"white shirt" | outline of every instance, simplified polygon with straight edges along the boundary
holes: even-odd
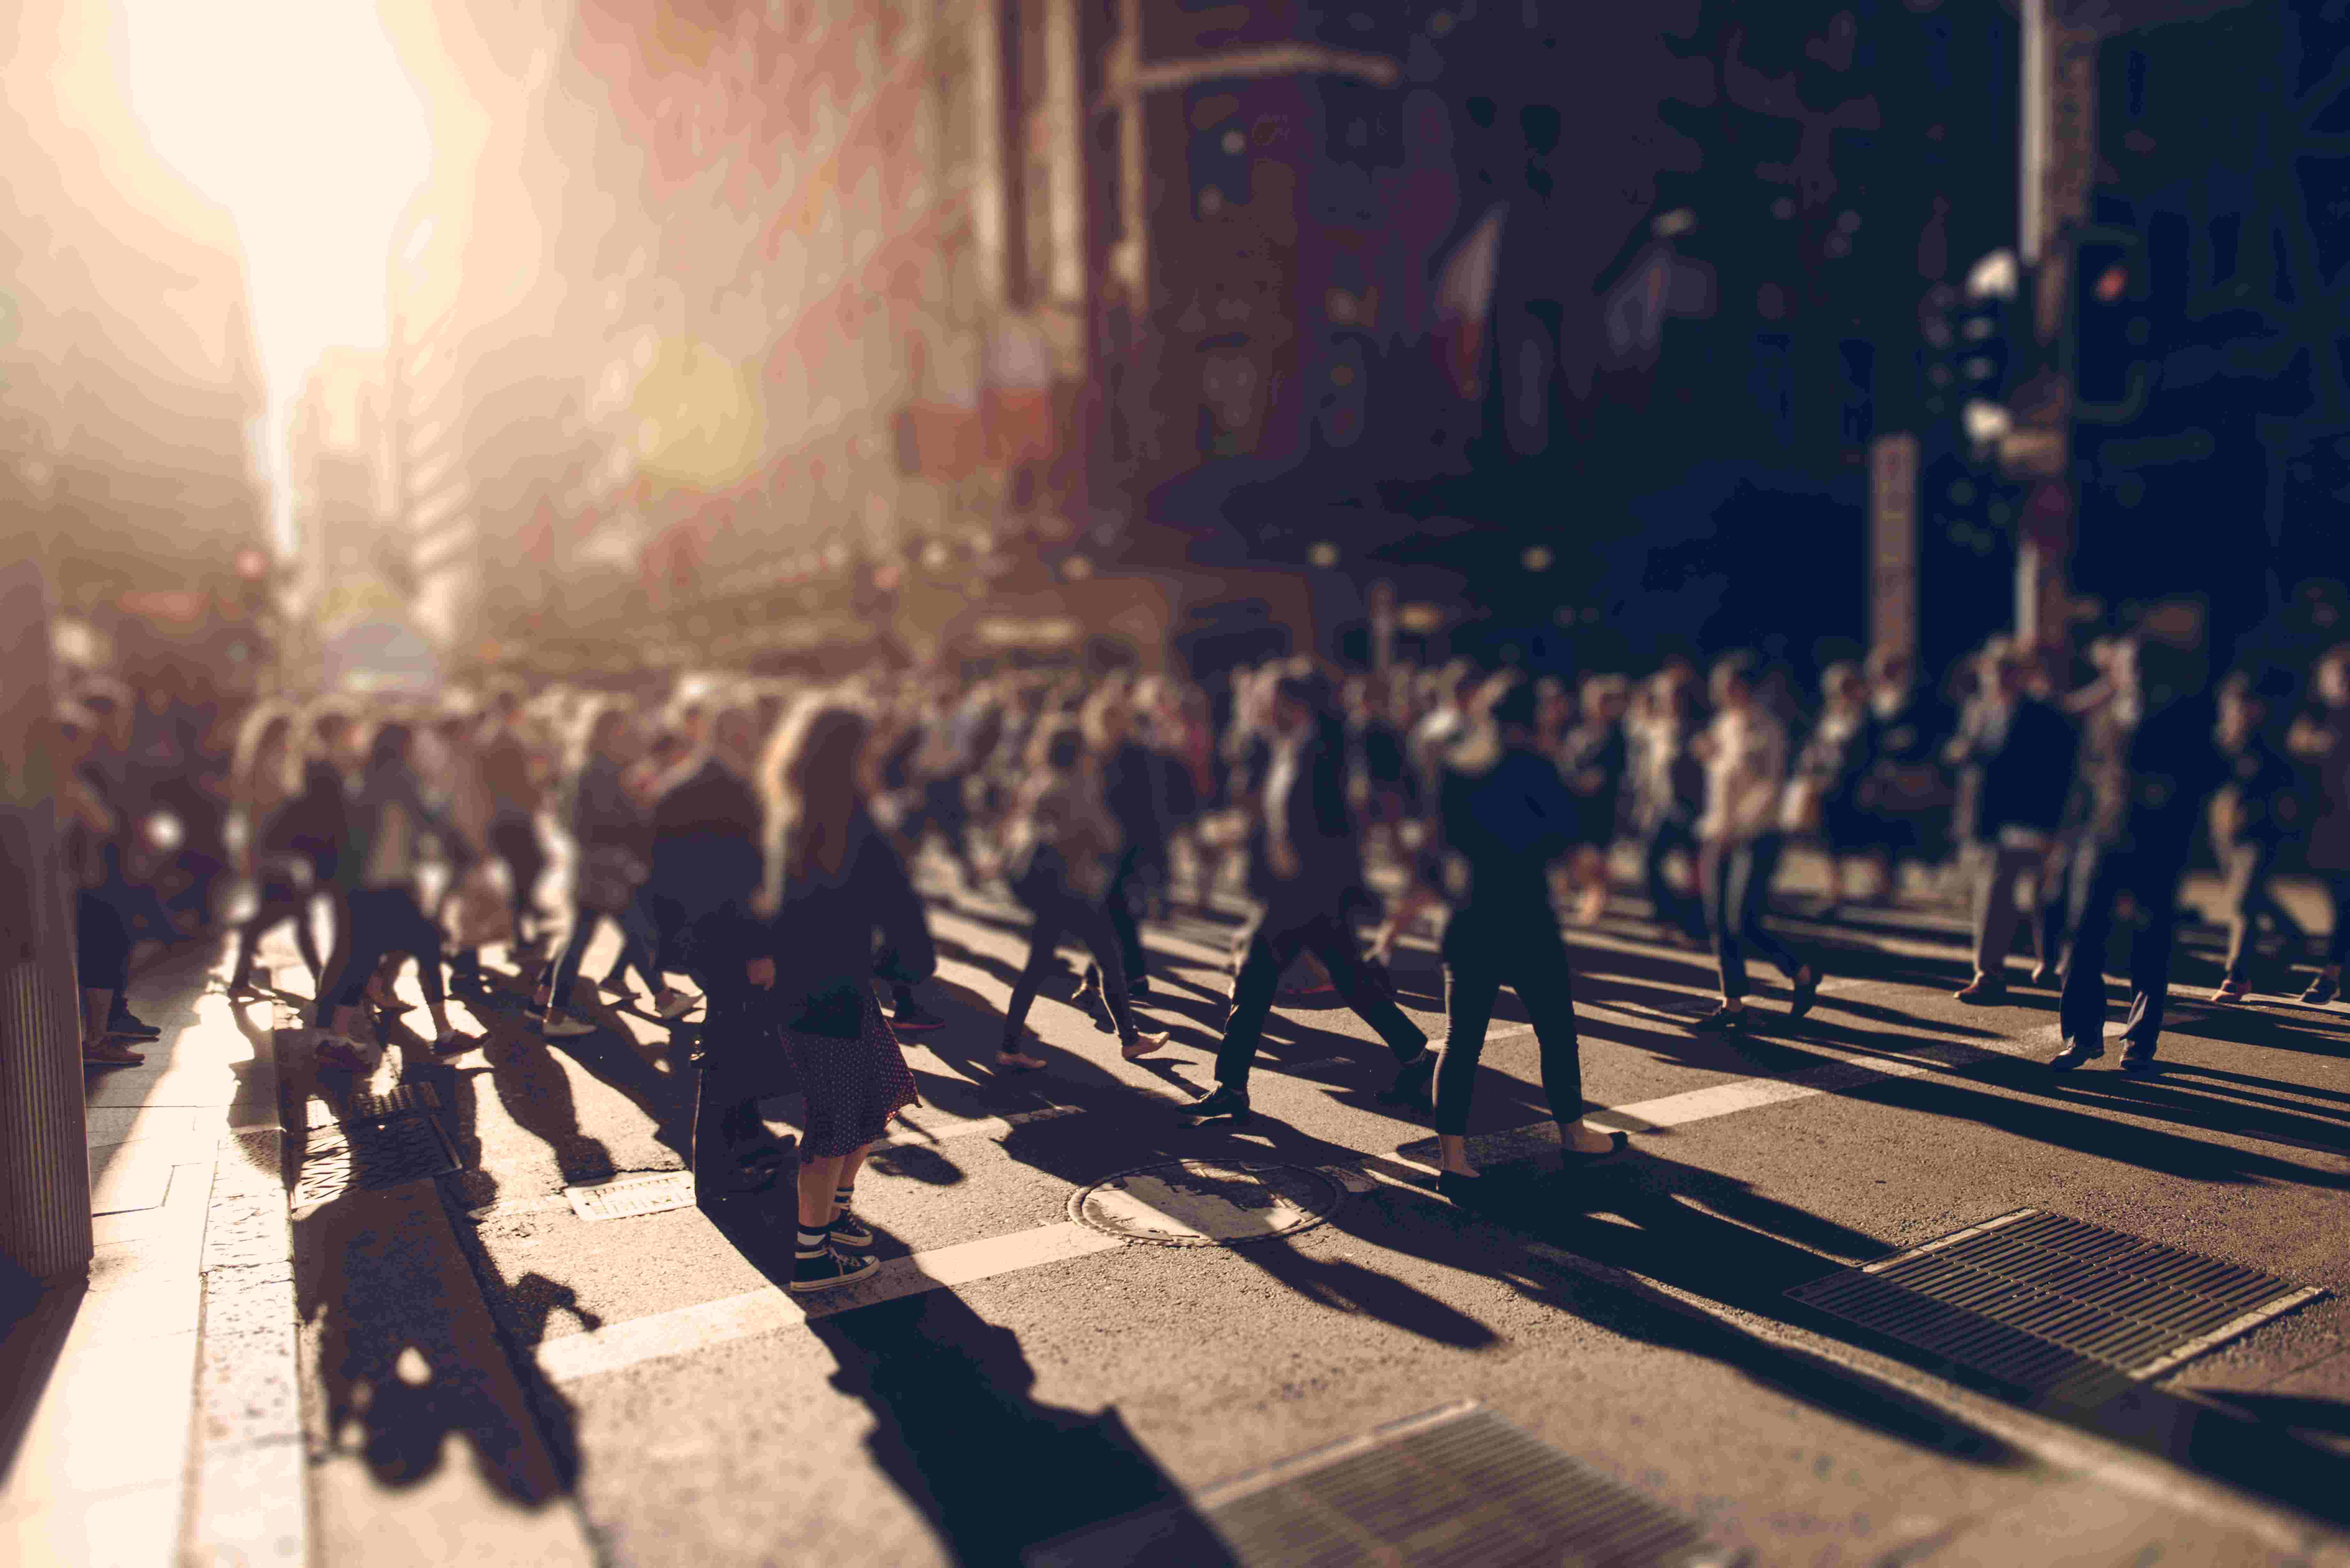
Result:
[[[1707,729],[1705,809],[1696,827],[1697,836],[1706,841],[1747,842],[1778,829],[1782,793],[1787,779],[1787,740],[1784,729],[1757,704],[1742,711],[1725,709],[1716,715]]]

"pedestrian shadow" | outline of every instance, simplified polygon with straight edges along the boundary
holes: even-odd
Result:
[[[1173,1505],[1186,1516],[1180,1561],[1209,1565],[1232,1561],[1114,1407],[1088,1413],[1036,1398],[1037,1374],[1013,1330],[988,1323],[951,1290],[916,1284],[912,1293],[872,1303],[807,1302],[807,1333],[834,1356],[833,1387],[866,1404],[872,1420],[865,1443],[878,1468],[929,1521],[954,1562],[978,1568],[1017,1565],[1026,1549],[1121,1515]],[[732,1236],[746,1259],[781,1286],[791,1279],[793,1244],[788,1228],[746,1228]]]

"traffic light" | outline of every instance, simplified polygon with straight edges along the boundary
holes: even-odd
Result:
[[[2122,424],[2135,420],[2145,408],[2152,385],[2157,351],[2149,273],[2144,243],[2135,232],[2095,227],[2080,234],[2073,249],[2067,301],[2069,317],[2063,340],[2063,367],[2074,393],[2076,418],[2088,424]]]

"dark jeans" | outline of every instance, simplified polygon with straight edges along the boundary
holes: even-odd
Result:
[[[2184,865],[2182,857],[2085,845],[2078,852],[2074,870],[2078,894],[2071,951],[2058,1008],[2062,1040],[2102,1047],[2106,1012],[2104,961],[2111,935],[2116,900],[2126,892],[2137,907],[2139,922],[2131,932],[2128,974],[2133,995],[2124,1036],[2126,1042],[2150,1049],[2158,1039],[2163,1020],[2176,924],[2176,899]]]
[[[2307,933],[2294,918],[2270,894],[2268,882],[2278,852],[2274,844],[2248,842],[2230,845],[2221,854],[2226,876],[2225,897],[2230,935],[2226,963],[2226,979],[2238,981],[2246,980],[2259,921],[2265,914],[2287,943],[2296,948],[2306,942]]]
[[[311,922],[311,895],[283,877],[265,877],[255,890],[256,902],[253,912],[239,925],[232,938],[234,958],[230,983],[232,987],[244,985],[250,976],[260,938],[280,921],[292,921],[298,952],[315,981],[324,978]]]
[[[1321,959],[1343,1001],[1380,1035],[1401,1064],[1416,1060],[1427,1044],[1426,1035],[1406,1015],[1365,961],[1353,932],[1338,915],[1264,910],[1253,921],[1234,985],[1232,1011],[1218,1054],[1216,1075],[1219,1085],[1244,1094],[1265,1019],[1274,1001],[1281,977],[1302,952],[1310,951]]]
[[[2076,915],[2076,894],[2079,890],[2073,872],[2080,853],[2077,847],[2061,848],[2051,863],[2051,870],[2039,892],[2034,933],[2036,957],[2041,964],[2059,970],[2064,962]]]
[[[1132,1042],[1138,1032],[1131,1010],[1126,966],[1113,917],[1103,907],[1068,893],[1041,887],[1024,886],[1014,889],[1035,917],[1028,954],[1006,1005],[1002,1050],[1015,1053],[1021,1045],[1026,1017],[1045,977],[1053,970],[1064,937],[1076,938],[1093,956],[1105,1002],[1120,1041]]]
[[[619,929],[623,946],[615,975],[624,975],[628,967],[635,967],[650,990],[658,994],[661,981],[652,968],[651,950],[656,940],[650,920],[634,899],[621,911],[600,911],[575,902],[569,930],[550,975],[550,1005],[558,1011],[570,1008],[577,978],[600,919],[609,918]]]
[[[436,1010],[444,1002],[440,929],[422,912],[411,888],[357,889],[348,895],[346,905],[346,935],[339,943],[336,964],[319,990],[315,1023],[330,1028],[333,1009],[359,1005],[369,980],[384,959],[400,953],[418,961],[421,985]]]
[[[78,895],[76,909],[76,957],[78,988],[85,991],[109,991],[119,999],[127,988],[132,941],[130,931],[117,906],[96,893],[84,890]]]
[[[1720,974],[1721,993],[1726,1001],[1742,1000],[1747,990],[1746,950],[1772,964],[1792,981],[1804,962],[1768,930],[1765,921],[1770,891],[1784,842],[1775,833],[1749,841],[1709,846],[1704,881],[1708,915]]]
[[[1444,939],[1447,1030],[1436,1088],[1435,1128],[1439,1134],[1465,1136],[1480,1056],[1499,991],[1504,983],[1515,991],[1531,1017],[1540,1050],[1540,1071],[1552,1115],[1565,1126],[1580,1118],[1583,1108],[1578,1043],[1567,952],[1550,909],[1487,913],[1464,909],[1449,923]]]
[[[1130,847],[1120,857],[1105,899],[1104,911],[1116,940],[1129,988],[1147,980],[1147,961],[1134,906],[1142,894],[1146,862],[1141,851]]]
[[[504,813],[493,819],[486,835],[492,851],[506,866],[511,882],[510,898],[515,940],[521,942],[535,934],[540,911],[536,899],[537,888],[546,868],[546,859],[534,818],[518,813]]]
[[[1688,816],[1678,813],[1653,825],[1642,841],[1642,859],[1647,888],[1656,923],[1677,927],[1693,939],[1702,940],[1707,933],[1702,901],[1674,889],[1665,873],[1667,858],[1677,848],[1696,859],[1698,849]]]

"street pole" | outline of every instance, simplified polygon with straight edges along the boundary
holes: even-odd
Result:
[[[48,589],[37,558],[29,554],[0,565],[0,659],[12,673],[0,695],[0,1259],[25,1281],[57,1282],[82,1275],[94,1254],[71,916],[57,857],[57,789],[48,727],[53,704]]]
[[[2017,409],[2018,449],[2031,454],[2022,476],[2036,482],[2019,535],[2014,611],[2018,641],[2054,650],[2068,633],[2071,601],[2069,573],[2076,506],[2071,470],[2073,398],[2059,350],[2068,317],[2071,262],[2074,235],[2086,219],[2096,164],[2095,98],[2099,30],[2065,14],[2060,0],[2023,0],[2022,168],[2019,180],[2021,260],[2035,272],[2032,332],[2041,369]]]

